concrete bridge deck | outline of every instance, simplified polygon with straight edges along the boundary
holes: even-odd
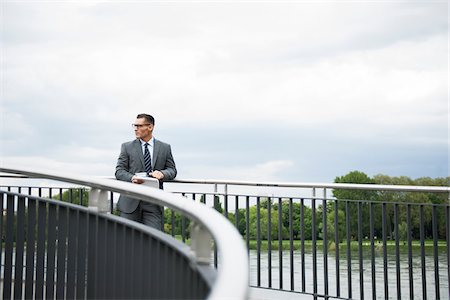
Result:
[[[310,295],[301,294],[297,292],[292,292],[272,289],[264,288],[260,288],[250,287],[249,292],[249,299],[252,300],[310,300],[314,297]]]

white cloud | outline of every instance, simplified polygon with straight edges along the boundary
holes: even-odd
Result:
[[[232,164],[219,166],[215,165],[215,166],[202,165],[195,168],[195,170],[181,170],[179,175],[180,178],[203,179],[216,179],[220,180],[223,179],[247,181],[273,181],[280,176],[280,174],[287,171],[294,166],[294,162],[285,160],[277,160],[275,161],[268,161],[263,163],[252,165],[247,164],[243,165],[234,165]]]
[[[38,170],[44,173],[50,173],[54,172],[59,173],[71,174],[76,176],[81,174],[93,176],[96,175],[101,175],[105,176],[108,175],[113,176],[115,164],[110,164],[106,162],[78,161],[72,161],[68,159],[64,160],[59,160],[52,158],[28,155],[30,156],[10,156],[1,158],[1,163],[2,167],[12,168],[20,170],[23,169]]]
[[[312,128],[328,131],[330,135],[388,141],[405,139],[415,131],[414,142],[427,141],[441,146],[449,139],[443,129],[448,125],[448,20],[446,3],[344,2],[227,3],[179,2],[162,3],[158,2],[17,2],[8,1],[4,5],[2,64],[2,153],[6,153],[8,161],[20,164],[23,146],[39,138],[39,142],[30,154],[45,160],[49,166],[64,167],[79,171],[86,170],[91,163],[96,163],[88,172],[110,173],[121,143],[133,135],[125,129],[138,112],[149,112],[155,115],[159,127],[182,128],[187,124],[200,128],[222,128],[226,123],[237,136],[243,127],[281,125],[302,131]],[[276,171],[300,161],[297,157],[286,157],[283,164],[271,163],[247,166],[234,165],[193,166],[186,177],[196,177],[200,174],[222,177],[238,175],[244,178],[275,179],[283,172]],[[181,157],[196,156],[195,148],[193,153],[182,153]],[[284,140],[288,148],[293,142]],[[275,151],[269,144],[266,151]],[[262,156],[256,161],[267,161]]]

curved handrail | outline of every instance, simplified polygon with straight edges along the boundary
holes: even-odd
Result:
[[[341,183],[309,183],[287,182],[263,182],[228,180],[219,180],[197,179],[176,179],[170,182],[177,183],[202,184],[214,184],[227,185],[244,186],[267,187],[305,188],[317,188],[340,189],[368,190],[385,191],[419,192],[450,193],[450,187],[442,186],[422,186],[400,185],[363,184]]]
[[[5,167],[0,167],[0,172],[15,174],[24,174],[31,177],[43,178],[77,184],[93,188],[121,193],[123,195],[166,206],[176,210],[189,217],[205,227],[214,239],[218,250],[220,254],[221,262],[218,268],[218,274],[208,299],[246,299],[248,295],[249,278],[248,273],[248,258],[244,243],[240,235],[229,221],[218,212],[194,201],[188,201],[182,196],[165,192],[161,190],[133,184],[121,181],[112,181],[109,179],[103,179],[52,172],[48,173],[30,169],[17,169]]]

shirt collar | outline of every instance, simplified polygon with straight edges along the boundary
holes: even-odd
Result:
[[[151,148],[152,147],[154,146],[154,137],[153,137],[147,142]],[[141,139],[140,140],[142,148],[146,142]]]

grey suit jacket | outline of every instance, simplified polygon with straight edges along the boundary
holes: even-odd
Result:
[[[117,163],[115,175],[118,180],[131,182],[133,176],[139,172],[145,172],[145,166],[141,143],[139,138],[122,144],[120,154]],[[152,161],[152,170],[156,170],[161,171],[164,175],[163,181],[171,180],[175,178],[177,172],[170,145],[161,141],[154,139],[154,145]],[[135,211],[139,204],[139,200],[123,196],[119,196],[118,209],[123,212],[127,213],[131,213]],[[160,187],[162,190],[162,183],[160,180]]]

